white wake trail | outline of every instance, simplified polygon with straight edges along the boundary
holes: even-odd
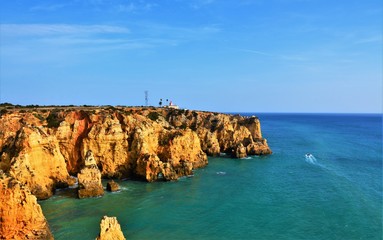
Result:
[[[318,165],[316,158],[311,154],[307,154],[305,155],[306,161],[307,162],[311,164]]]

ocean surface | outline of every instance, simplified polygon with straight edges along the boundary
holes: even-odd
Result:
[[[273,151],[273,155],[240,159],[233,159],[223,156],[215,158],[210,157],[208,167],[194,171],[194,176],[183,178],[176,182],[166,182],[148,183],[136,181],[119,181],[122,191],[116,193],[106,193],[104,197],[80,200],[76,198],[73,190],[61,190],[53,197],[40,203],[56,239],[95,239],[100,230],[99,226],[102,215],[116,216],[127,239],[301,239],[382,239],[382,115],[291,114],[254,114],[260,117],[263,134]]]

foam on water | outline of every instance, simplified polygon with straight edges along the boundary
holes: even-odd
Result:
[[[318,165],[317,160],[312,154],[306,154],[305,156],[306,162],[310,163],[311,164]]]
[[[348,177],[338,170],[332,166],[328,164],[326,165],[321,162],[318,162],[317,158],[314,155],[310,154],[306,154],[305,157],[306,162],[308,162],[308,163],[319,167],[326,172],[327,172],[327,174],[342,178],[343,178],[346,180],[351,181]]]
[[[68,187],[72,189],[77,189],[78,187],[78,178],[73,176],[70,176],[75,179],[75,184],[71,186]]]

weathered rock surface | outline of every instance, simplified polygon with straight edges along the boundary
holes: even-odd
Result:
[[[92,152],[90,149],[86,154],[85,159],[85,165],[84,167],[78,175],[78,183],[79,187],[78,192],[78,197],[81,198],[97,197],[105,195],[104,194],[104,190],[101,181],[101,174],[98,168]]]
[[[34,195],[40,199],[47,199],[52,195],[56,187],[66,187],[73,184],[74,180],[69,175],[66,167],[65,160],[60,151],[59,145],[54,136],[50,135],[46,130],[40,127],[31,125],[24,125],[8,138],[3,147],[0,164],[3,171],[7,172],[12,176],[28,186]]]
[[[57,188],[70,186],[76,182],[70,175],[78,175],[79,188],[78,193],[80,198],[104,195],[100,177],[115,178],[140,178],[150,182],[158,180],[175,180],[183,176],[192,175],[194,169],[208,165],[207,155],[216,156],[223,152],[239,159],[248,155],[262,155],[271,153],[266,140],[262,138],[260,123],[257,117],[245,117],[223,114],[163,108],[114,108],[58,107],[60,108],[0,109],[0,171],[6,174],[1,174],[0,197],[0,239],[53,239],[47,223],[36,200],[49,198]],[[107,229],[120,229],[117,220],[106,220],[101,225],[100,240],[104,236],[112,236],[111,239],[124,239],[122,234],[108,234],[114,232]]]
[[[120,224],[118,222],[116,217],[112,217],[104,216],[101,221],[100,226],[100,233],[98,237],[95,239],[100,240],[124,240],[126,239],[123,234],[121,230]]]
[[[108,181],[107,186],[107,191],[114,192],[119,191],[120,189],[120,187],[115,181],[111,180],[112,181]]]
[[[37,201],[36,197],[32,195],[27,186],[24,185],[18,181],[0,172],[0,239],[53,239],[52,235],[47,222]]]
[[[45,199],[51,196],[56,188],[65,187],[74,183],[74,179],[69,175],[92,176],[83,178],[90,180],[99,176],[98,167],[102,177],[111,178],[140,178],[150,182],[158,180],[176,180],[180,177],[193,174],[193,170],[208,165],[207,156],[216,156],[223,152],[235,157],[244,157],[255,154],[262,155],[271,153],[266,141],[262,137],[259,118],[215,113],[162,108],[122,108],[39,108],[27,110],[16,109],[8,112],[2,111],[0,117],[0,169],[27,185],[38,199]],[[96,167],[91,167],[81,170],[85,164],[85,155],[89,149],[93,153]],[[85,186],[88,180],[84,180]]]

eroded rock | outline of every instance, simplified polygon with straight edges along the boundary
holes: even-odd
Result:
[[[122,233],[120,224],[118,222],[116,217],[112,217],[104,216],[101,221],[100,226],[100,233],[96,240],[124,240],[126,239]]]
[[[49,228],[49,226],[37,201],[36,197],[29,191],[28,187],[13,178],[0,173],[0,239],[53,239],[53,236]]]
[[[115,181],[111,180],[112,181],[108,181],[106,189],[108,190],[106,191],[115,192],[120,190],[120,188],[119,183],[118,185]]]
[[[78,183],[79,187],[78,192],[78,197],[81,198],[97,197],[105,195],[104,194],[104,190],[101,181],[101,174],[98,168],[92,152],[90,149],[86,154],[85,159],[85,165],[84,167],[78,175]]]
[[[3,113],[0,117],[0,169],[27,185],[39,199],[49,198],[57,187],[65,187],[74,183],[73,179],[69,175],[84,174],[81,170],[84,164],[84,153],[88,150],[92,151],[102,177],[111,178],[140,178],[150,182],[160,180],[176,180],[180,177],[193,174],[193,170],[208,165],[207,156],[217,156],[223,152],[235,157],[243,157],[249,155],[263,155],[272,153],[266,140],[262,137],[259,118],[245,116],[162,108],[71,108],[35,109],[21,112],[17,110]],[[87,175],[93,175],[98,179],[98,171],[89,166]]]

